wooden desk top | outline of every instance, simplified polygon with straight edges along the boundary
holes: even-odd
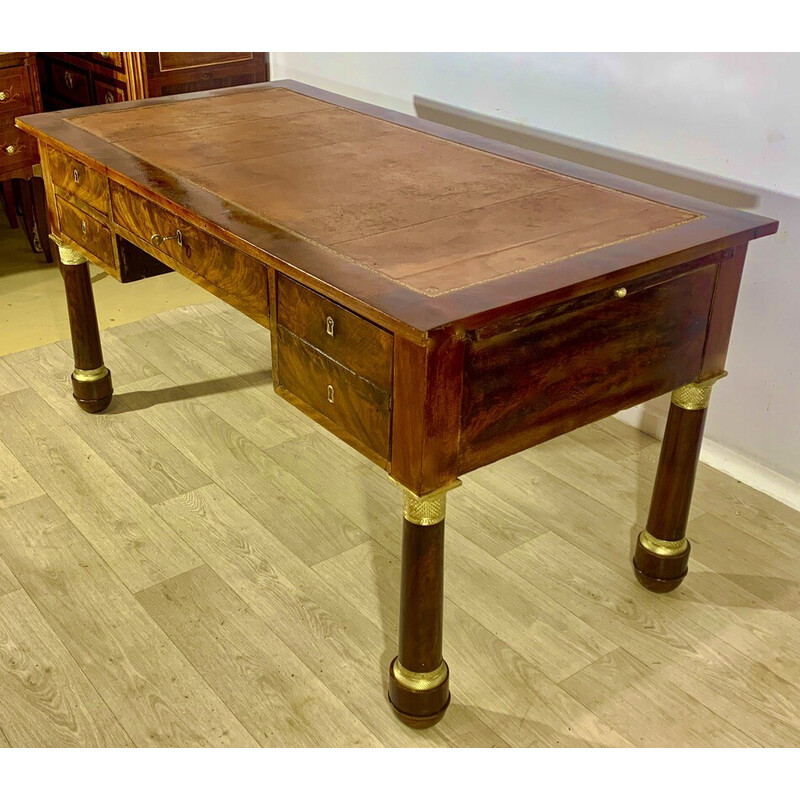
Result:
[[[518,313],[698,257],[775,231],[774,221],[706,203],[290,82],[282,82],[124,104],[111,110],[84,109],[24,118],[19,126],[91,160],[116,180],[151,192],[239,244],[297,270],[374,313],[377,320],[401,332],[404,326],[419,332],[454,324],[476,324],[502,310]]]

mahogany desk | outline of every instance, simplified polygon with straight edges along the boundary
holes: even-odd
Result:
[[[405,722],[422,726],[440,720],[449,702],[449,670],[442,658],[444,499],[461,474],[666,392],[674,393],[647,526],[639,537],[634,557],[635,572],[644,587],[668,592],[686,576],[689,552],[686,525],[710,387],[722,375],[748,241],[777,231],[777,222],[700,201],[282,80],[256,86],[23,117],[18,126],[39,140],[51,224],[65,281],[75,359],[72,381],[75,399],[88,412],[102,412],[112,399],[111,375],[103,360],[86,259],[96,263],[124,283],[175,269],[270,329],[274,388],[280,395],[382,467],[403,489],[404,513],[399,654],[390,667],[390,702]]]

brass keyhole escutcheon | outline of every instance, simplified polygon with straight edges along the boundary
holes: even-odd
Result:
[[[73,179],[75,183],[79,183],[80,181],[80,174],[77,168],[73,170]]]
[[[326,321],[326,330],[328,335],[334,338],[334,327],[335,323],[333,318],[331,316],[327,316]]]
[[[87,234],[87,225],[85,220],[81,220],[81,231],[84,235]]]
[[[327,387],[327,399],[329,403],[333,404],[334,402],[334,390],[333,386],[329,384]]]

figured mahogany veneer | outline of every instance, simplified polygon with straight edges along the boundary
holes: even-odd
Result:
[[[405,722],[426,726],[441,717],[449,701],[449,671],[441,656],[444,516],[414,516],[417,505],[441,508],[437,493],[456,485],[458,475],[688,383],[718,377],[723,371],[748,242],[777,231],[777,222],[647,186],[286,81],[115,106],[26,117],[18,125],[40,142],[52,226],[72,265],[85,255],[125,282],[173,268],[270,328],[274,391],[386,470],[407,490],[400,655],[390,668],[389,700]],[[660,590],[674,588],[685,576],[688,553],[673,518],[684,518],[690,499],[689,463],[699,451],[701,425],[673,413],[669,455],[657,481],[651,534],[636,545],[639,580]],[[84,265],[65,267],[77,342],[96,336]],[[95,411],[109,401],[110,381],[92,394],[78,386]],[[98,348],[88,378],[105,373]]]

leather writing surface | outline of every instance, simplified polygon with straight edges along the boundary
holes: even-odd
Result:
[[[174,173],[272,223],[351,259],[356,267],[373,270],[416,292],[433,296],[471,286],[696,220],[698,214],[451,142],[285,89],[275,87],[84,115],[69,121],[160,168]]]

